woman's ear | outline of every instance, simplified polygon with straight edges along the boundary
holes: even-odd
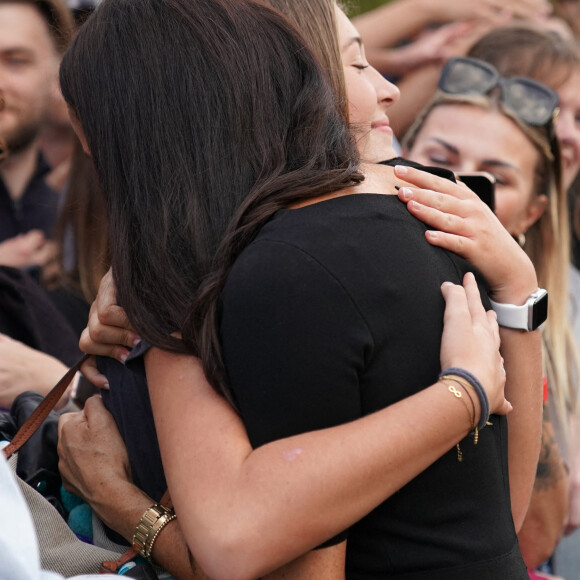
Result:
[[[524,233],[533,225],[538,221],[545,212],[548,206],[548,196],[544,194],[535,197],[530,203],[519,225],[521,230],[516,235]]]
[[[68,112],[71,124],[76,135],[79,140],[84,151],[91,158],[91,154],[85,134],[79,119],[75,112],[68,107]]]

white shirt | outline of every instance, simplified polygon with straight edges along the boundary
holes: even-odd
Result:
[[[63,580],[62,576],[58,574],[41,570],[37,540],[33,523],[25,501],[20,492],[3,454],[0,454],[0,509],[3,524],[0,528],[0,580]],[[119,579],[118,575],[89,575],[75,576],[73,580],[110,580]]]

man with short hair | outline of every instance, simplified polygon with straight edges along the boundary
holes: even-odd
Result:
[[[7,156],[0,164],[0,243],[0,263],[17,267],[43,266],[52,254],[52,246],[47,240],[51,235],[57,211],[58,194],[46,184],[45,177],[50,169],[40,151],[39,135],[45,124],[58,87],[58,70],[60,59],[73,33],[72,15],[63,0],[0,0],[0,110],[0,137],[8,149]]]

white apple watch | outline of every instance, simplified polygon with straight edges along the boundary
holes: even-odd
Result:
[[[490,299],[492,309],[496,312],[499,326],[527,331],[531,331],[535,330],[546,321],[548,313],[548,292],[543,289],[539,289],[530,295],[524,304],[520,306],[509,304],[497,303]]]

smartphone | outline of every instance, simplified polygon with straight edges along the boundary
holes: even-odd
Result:
[[[464,183],[482,199],[493,211],[495,208],[495,177],[487,172],[482,171],[478,172],[463,172],[456,173],[456,178]]]

